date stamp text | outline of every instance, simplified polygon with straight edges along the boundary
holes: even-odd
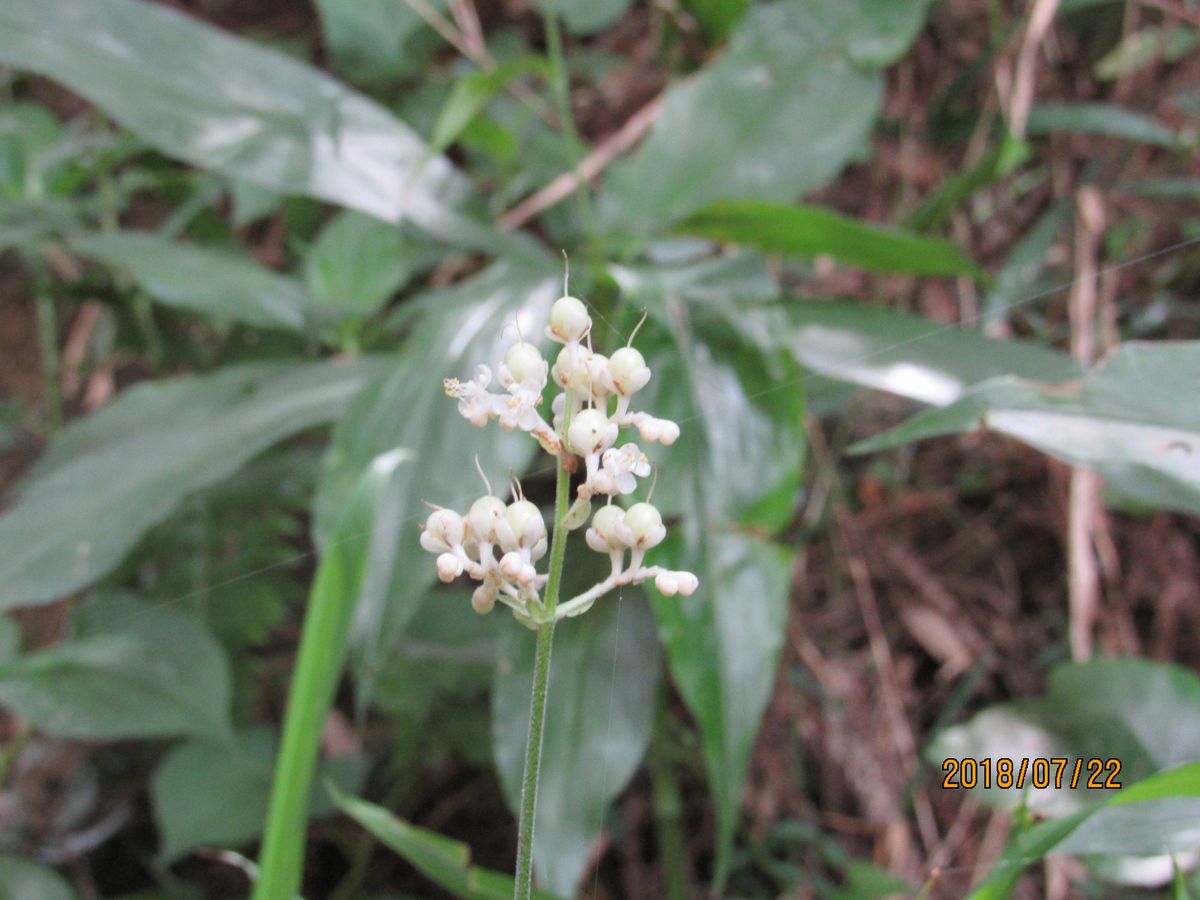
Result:
[[[986,789],[1023,790],[1027,785],[1039,790],[1083,787],[1096,790],[1116,790],[1121,788],[1120,774],[1122,766],[1120,759],[1112,758],[1025,757],[1016,759],[1008,757],[953,757],[944,759],[942,766],[944,789],[973,789],[979,787]]]

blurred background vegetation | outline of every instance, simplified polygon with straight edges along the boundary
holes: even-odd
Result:
[[[570,254],[573,292],[590,303],[598,351],[621,345],[647,308],[638,343],[654,372],[644,406],[681,423],[684,438],[652,456],[664,474],[655,497],[674,531],[655,559],[699,573],[703,589],[686,601],[632,589],[559,628],[536,855],[542,887],[562,897],[1197,896],[1200,840],[1200,305],[1200,6],[1189,0],[316,0],[312,5],[269,0],[0,0],[0,860],[0,897],[234,898],[248,893],[302,614],[318,565],[345,565],[358,596],[345,679],[323,733],[321,778],[309,831],[305,897],[505,896],[528,710],[531,635],[503,616],[475,617],[462,585],[440,586],[416,539],[427,501],[462,507],[474,497],[475,456],[497,484],[521,473],[530,498],[552,505],[552,471],[528,442],[470,428],[441,393],[441,379],[499,359],[513,326],[538,335]],[[944,788],[944,758],[1118,758],[1125,790]],[[358,506],[350,492],[373,461],[400,447],[405,460]]]

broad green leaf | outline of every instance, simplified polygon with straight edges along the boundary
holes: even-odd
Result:
[[[1064,384],[1042,384],[1015,377],[995,378],[977,385],[952,405],[918,414],[899,427],[855,446],[854,452],[869,452],[935,436],[959,433],[982,427],[1013,437],[1071,464],[1094,469],[1119,493],[1155,506],[1200,514],[1200,405],[1191,401],[1191,388],[1200,382],[1200,342],[1130,343],[1120,346],[1080,380]]]
[[[727,874],[740,808],[743,785],[763,712],[770,697],[779,656],[784,640],[792,577],[792,551],[764,540],[739,533],[702,530],[702,525],[671,536],[648,560],[653,563],[691,571],[699,577],[700,587],[691,598],[663,597],[649,590],[674,681],[698,723],[717,813],[717,855],[715,880],[718,890]]]
[[[534,843],[534,863],[540,882],[558,895],[574,896],[603,824],[608,804],[623,790],[641,762],[649,742],[655,696],[661,664],[653,619],[641,591],[632,588],[601,598],[587,614],[565,621],[556,628],[539,784]],[[529,710],[535,650],[535,633],[509,620],[502,634],[493,692],[493,746],[501,782],[511,808],[519,809],[525,752],[529,733]],[[600,558],[577,541],[570,549],[564,600],[606,577],[605,566],[589,565]],[[586,572],[595,578],[578,577]]]
[[[28,722],[31,727],[55,736],[89,740],[107,740],[185,735],[222,739],[229,737],[230,677],[224,651],[195,617],[170,606],[145,604],[125,595],[108,595],[77,610],[75,637],[59,646],[23,655],[0,667],[0,703]]]
[[[751,8],[733,35],[727,50],[697,75],[670,88],[650,136],[634,157],[613,167],[599,202],[602,222],[609,227],[638,234],[654,233],[720,199],[763,199],[791,201],[825,182],[845,165],[862,144],[880,107],[881,89],[877,69],[901,55],[923,20],[925,0],[817,0],[805,3],[781,3]]]
[[[78,900],[78,896],[67,881],[52,868],[21,857],[2,855],[0,859],[0,896],[21,900],[25,898],[40,900]]]
[[[726,878],[748,761],[773,680],[783,636],[790,584],[790,553],[764,540],[733,531],[738,520],[778,530],[792,518],[805,447],[803,396],[794,362],[778,347],[777,334],[785,324],[780,308],[735,302],[733,298],[771,296],[775,285],[757,283],[755,268],[738,259],[702,263],[675,270],[613,271],[629,306],[647,306],[652,314],[636,341],[655,375],[647,387],[636,395],[634,407],[677,420],[683,434],[671,448],[647,448],[663,473],[655,489],[654,502],[666,515],[682,517],[667,544],[650,554],[648,561],[695,572],[701,589],[691,598],[660,598],[650,591],[671,673],[699,726],[717,813],[716,889]]]
[[[1180,136],[1148,116],[1116,105],[1099,103],[1037,104],[1030,109],[1027,125],[1027,133],[1034,136],[1058,132],[1067,132],[1093,134],[1146,143],[1168,148],[1178,148],[1181,144]]]
[[[411,5],[403,0],[316,0],[316,6],[321,18],[324,39],[338,71],[353,82],[363,84],[383,84],[396,81],[419,71],[425,54],[415,53],[421,43],[419,37],[427,31],[432,37],[432,31]],[[445,3],[434,1],[434,8],[444,8]]]
[[[955,246],[943,241],[860,221],[814,206],[781,204],[762,201],[721,201],[708,206],[679,224],[676,229],[679,233],[750,246],[766,252],[808,256],[827,255],[841,262],[875,271],[938,275],[982,275],[977,267]]]
[[[416,133],[381,106],[294,58],[220,31],[159,4],[132,0],[45,0],[34,5],[17,0],[0,0],[0,61],[16,69],[32,71],[62,83],[169,156],[286,194],[310,196],[395,222],[407,217],[444,239],[482,248],[517,247],[522,242],[500,239],[455,209],[469,191],[465,179],[441,156],[422,166],[418,176],[405,177],[426,155],[427,147]]]
[[[384,808],[347,794],[331,785],[329,789],[334,801],[342,810],[388,847],[403,857],[420,872],[443,889],[468,900],[508,900],[514,895],[513,877],[471,865],[469,846],[439,834],[413,825],[397,817]],[[555,895],[535,889],[534,896],[538,900],[554,900]]]
[[[558,12],[569,31],[575,34],[587,35],[601,30],[621,18],[628,11],[632,0],[537,0],[537,5],[544,11],[551,6]]]
[[[184,377],[137,385],[91,416],[73,423],[52,442],[49,450],[17,488],[9,508],[0,518],[0,609],[49,602],[89,584],[113,568],[146,530],[167,518],[189,494],[227,478],[264,449],[292,434],[337,419],[348,401],[380,367],[376,360],[303,364],[265,363],[231,366],[211,374]]]
[[[500,64],[493,69],[475,71],[458,80],[442,108],[430,139],[430,153],[440,153],[453,144],[483,110],[494,96],[516,77],[532,70],[546,71],[544,61],[537,57],[521,57]]]
[[[79,252],[126,271],[150,297],[164,304],[197,313],[213,319],[236,321],[257,327],[304,333],[311,304],[302,286],[293,279],[275,272],[246,257],[225,251],[177,242],[155,233],[120,232],[108,234],[93,234],[73,239],[72,246]]]
[[[378,311],[414,274],[423,257],[420,245],[395,226],[357,212],[347,211],[336,216],[326,224],[305,256],[305,283],[316,305],[316,311],[323,320],[334,321],[347,317],[366,318]]]
[[[198,846],[236,846],[245,844],[260,835],[272,781],[277,737],[270,729],[256,728],[238,732],[231,742],[191,741],[174,748],[155,772],[151,786],[151,799],[161,835],[159,858],[170,863]],[[311,817],[327,816],[336,811],[321,783],[328,779],[348,790],[356,790],[366,773],[365,760],[354,757],[342,757],[325,762],[311,791]]]
[[[448,377],[469,378],[478,364],[488,365],[494,372],[513,336],[513,323],[534,340],[544,326],[550,305],[560,290],[560,277],[548,261],[543,268],[502,262],[461,283],[405,305],[406,313],[422,316],[403,352],[394,358],[387,371],[362,391],[335,432],[318,489],[314,527],[318,543],[324,545],[347,493],[365,465],[379,454],[400,447],[412,456],[403,481],[377,519],[378,530],[352,636],[357,682],[364,693],[436,575],[432,557],[418,546],[419,524],[428,516],[426,501],[464,511],[485,490],[475,471],[476,456],[496,486],[504,484],[506,473],[523,471],[538,445],[525,433],[503,434],[494,424],[488,429],[476,428],[458,413],[455,401],[445,396],[441,381]]]
[[[1079,367],[1067,356],[1028,341],[992,339],[957,326],[941,325],[921,317],[845,302],[795,301],[788,307],[786,324],[776,332],[780,343],[790,349],[798,363],[819,374],[939,406],[957,401],[971,386],[992,377],[1008,374],[1046,380],[1065,380],[1079,375]]]

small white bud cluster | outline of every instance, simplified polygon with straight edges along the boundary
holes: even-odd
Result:
[[[673,444],[681,432],[676,422],[629,410],[632,396],[647,385],[652,375],[641,353],[629,345],[618,350],[609,358],[590,349],[591,317],[582,301],[565,295],[552,306],[546,337],[563,345],[551,368],[536,346],[521,339],[509,347],[499,368],[499,380],[507,394],[489,392],[492,373],[488,366],[478,365],[471,381],[445,380],[446,395],[458,400],[458,411],[478,427],[498,418],[502,428],[527,431],[574,472],[576,455],[584,461],[584,477],[565,523],[571,529],[586,522],[592,496],[606,495],[609,503],[597,510],[585,535],[589,548],[610,555],[613,572],[601,583],[557,607],[553,618],[580,614],[612,587],[652,580],[664,595],[691,595],[699,585],[695,575],[642,565],[646,551],[661,543],[667,533],[658,510],[648,502],[635,503],[626,510],[611,504],[615,496],[632,494],[651,470],[649,460],[635,442],[617,445],[621,427],[635,428],[643,440]],[[486,614],[500,599],[524,622],[536,626],[551,617],[541,605],[539,591],[548,579],[533,567],[547,550],[546,528],[538,508],[522,497],[507,505],[490,494],[477,500],[465,517],[441,508],[430,515],[420,541],[425,549],[437,555],[438,576],[446,583],[465,573],[482,583],[471,600],[476,611]],[[552,426],[538,412],[549,375],[562,390],[552,401]]]
[[[466,572],[472,579],[482,582],[472,597],[472,605],[478,613],[489,613],[502,594],[522,611],[545,579],[537,574],[534,564],[544,556],[548,548],[546,527],[540,511],[535,504],[522,498],[508,504],[490,494],[475,500],[465,517],[450,509],[437,508],[428,518],[420,539],[423,549],[436,554],[439,579],[448,583]]]

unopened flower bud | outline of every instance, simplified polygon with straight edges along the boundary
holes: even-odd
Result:
[[[678,586],[679,593],[683,596],[690,596],[698,589],[699,583],[697,576],[690,572],[684,571],[680,571],[674,573]]]
[[[608,363],[608,370],[615,392],[624,397],[630,396],[645,386],[650,379],[651,373],[641,353],[632,347],[623,347],[614,352]]]
[[[548,365],[535,345],[521,341],[512,345],[505,354],[504,363],[501,369],[501,381],[507,386],[514,383],[537,383],[539,391],[545,382]]]
[[[649,549],[661,543],[666,534],[666,530],[662,523],[661,515],[656,507],[648,503],[642,502],[633,505],[624,513],[623,524],[628,530],[633,542],[633,546],[638,549]]]
[[[473,609],[480,614],[486,614],[491,612],[495,605],[496,599],[496,589],[487,585],[482,585],[474,591],[471,601]]]
[[[508,505],[501,520],[497,522],[495,532],[502,548],[507,551],[533,547],[538,541],[546,536],[546,528],[541,512],[537,506],[528,500],[520,500]]]
[[[655,584],[659,591],[666,596],[673,596],[679,592],[679,583],[675,573],[667,571],[663,571],[658,574],[655,579]]]
[[[494,543],[496,539],[496,526],[506,510],[506,506],[500,498],[490,495],[478,498],[472,505],[467,515],[467,525],[471,534],[479,543]]]
[[[624,549],[626,545],[621,533],[625,530],[621,528],[626,513],[619,507],[615,505],[607,505],[600,508],[593,517],[591,526],[585,534],[589,547],[598,552],[606,553],[615,550]]]
[[[504,554],[501,559],[499,565],[500,570],[503,575],[511,580],[517,580],[525,564],[518,552],[511,551]]]
[[[587,456],[607,448],[615,442],[618,432],[617,426],[611,423],[606,415],[600,409],[583,409],[571,422],[568,432],[568,442],[572,450],[582,456]]]
[[[423,548],[434,553],[445,552],[462,543],[465,535],[465,524],[460,514],[448,509],[437,509],[432,512],[426,522],[425,528],[421,535],[420,542]]]
[[[461,574],[464,568],[463,563],[458,557],[451,553],[446,552],[438,556],[436,562],[439,579],[443,582],[447,583],[451,582]]]
[[[583,302],[571,296],[564,296],[555,302],[551,309],[548,333],[552,338],[564,343],[572,343],[581,340],[591,328],[591,319]]]

